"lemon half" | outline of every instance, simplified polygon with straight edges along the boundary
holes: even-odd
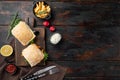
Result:
[[[0,50],[0,52],[2,56],[6,56],[6,57],[11,55],[13,53],[13,49],[11,45],[3,45]]]

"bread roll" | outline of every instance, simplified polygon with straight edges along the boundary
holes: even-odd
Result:
[[[30,45],[22,51],[22,54],[26,60],[27,60],[31,67],[35,66],[36,65],[41,62],[44,58],[44,54],[43,53],[38,47],[36,44],[32,44]]]
[[[25,22],[21,21],[11,30],[13,31],[11,31],[13,36],[17,39],[18,39],[19,42],[24,46],[28,44],[29,42],[35,38],[35,36],[31,29],[30,28]]]

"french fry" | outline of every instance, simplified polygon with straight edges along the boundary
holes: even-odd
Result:
[[[40,5],[36,4],[36,8],[37,7]]]
[[[36,8],[35,6],[34,11],[37,17],[44,18],[49,15],[49,14],[51,10],[50,6],[46,5],[44,5],[44,2],[40,2],[36,3]]]
[[[36,14],[37,12],[38,14],[39,9],[37,6],[34,10]]]
[[[40,1],[39,4],[39,9],[41,10],[42,5]]]

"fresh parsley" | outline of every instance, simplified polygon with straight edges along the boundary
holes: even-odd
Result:
[[[39,11],[38,13],[39,15],[48,13],[45,11]]]
[[[34,43],[34,39],[30,41],[29,44],[33,44]]]
[[[48,58],[48,52],[47,54],[44,50],[44,60],[45,62]]]

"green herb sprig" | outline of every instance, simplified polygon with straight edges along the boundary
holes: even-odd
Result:
[[[45,62],[48,58],[48,52],[47,54],[44,50],[44,60]]]
[[[48,13],[45,11],[39,11],[38,13],[39,15]]]
[[[29,44],[31,44],[35,43],[34,40],[34,39],[30,41]]]
[[[17,11],[10,24],[10,26],[8,32],[8,34],[6,39],[7,41],[10,35],[11,35],[11,31],[21,20],[22,19],[18,18],[18,13]]]

